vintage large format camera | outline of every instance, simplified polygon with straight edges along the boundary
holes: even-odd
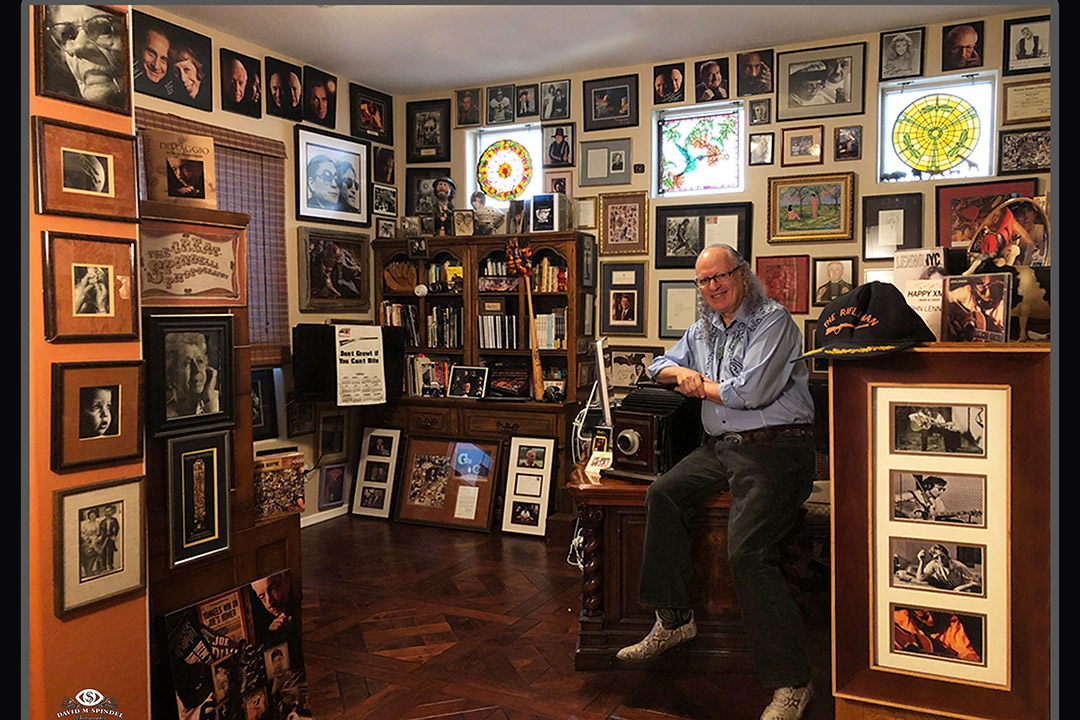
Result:
[[[659,385],[641,385],[628,393],[613,413],[612,467],[604,476],[637,481],[652,481],[672,467],[690,452],[700,446],[702,438],[701,411],[700,399],[686,397],[675,391]]]

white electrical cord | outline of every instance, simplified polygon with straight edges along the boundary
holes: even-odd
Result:
[[[567,560],[568,564],[575,566],[582,572],[584,567],[583,547],[584,543],[583,533],[580,527],[580,520],[576,518],[573,538],[570,544]]]

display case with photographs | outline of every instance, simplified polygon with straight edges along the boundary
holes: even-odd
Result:
[[[491,516],[495,494],[494,486],[499,465],[501,443],[494,442],[427,438],[409,438],[403,469],[403,482],[395,519],[403,522],[484,531],[490,531]]]

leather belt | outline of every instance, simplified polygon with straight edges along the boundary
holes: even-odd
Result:
[[[790,424],[792,425],[774,426],[738,432],[730,432],[719,435],[710,436],[710,439],[716,442],[734,445],[738,445],[747,443],[778,440],[787,438],[804,437],[812,437],[814,433],[813,425],[809,424]]]

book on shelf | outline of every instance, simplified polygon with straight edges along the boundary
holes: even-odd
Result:
[[[462,308],[458,306],[436,305],[429,309],[427,318],[428,346],[438,348],[460,348],[463,344],[461,321],[462,317]]]
[[[450,370],[453,364],[448,358],[439,356],[427,356],[423,354],[406,355],[405,361],[406,391],[410,396],[441,397],[445,396],[448,385]]]
[[[479,343],[481,349],[518,349],[517,337],[518,319],[516,315],[500,314],[484,314],[479,316]]]
[[[536,326],[538,349],[565,349],[566,343],[566,308],[555,308],[552,313],[536,315],[534,319]]]
[[[404,331],[404,344],[414,346],[420,345],[418,314],[418,308],[414,305],[406,303],[398,303],[391,301],[383,301],[381,308],[381,324],[385,326],[402,327]]]

